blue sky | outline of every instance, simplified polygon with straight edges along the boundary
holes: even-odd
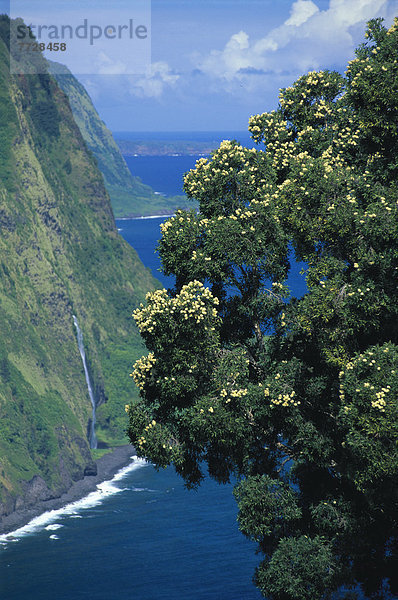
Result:
[[[398,13],[398,0],[152,0],[152,64],[145,74],[137,75],[78,76],[87,88],[103,120],[113,131],[245,130],[250,115],[276,108],[279,88],[290,85],[298,76],[312,69],[334,69],[344,71],[347,61],[353,58],[355,47],[362,41],[366,21],[377,16],[385,17],[388,25]],[[123,1],[114,0],[113,5],[116,11]],[[69,6],[79,6],[71,0]]]

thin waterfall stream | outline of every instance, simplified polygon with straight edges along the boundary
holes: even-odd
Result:
[[[77,338],[79,351],[82,359],[86,381],[89,395],[92,406],[92,413],[91,428],[89,438],[90,448],[95,449],[97,448],[97,440],[95,432],[96,414],[96,404],[88,370],[83,340],[83,335],[78,323],[76,315],[72,315],[74,323],[77,333]]]

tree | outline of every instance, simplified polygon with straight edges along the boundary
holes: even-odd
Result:
[[[398,593],[397,565],[398,473],[398,248],[398,106],[398,19],[388,31],[379,18],[368,23],[367,41],[359,47],[344,76],[331,71],[311,72],[280,92],[280,105],[276,111],[250,117],[249,129],[259,148],[247,150],[234,141],[224,141],[209,160],[201,158],[185,178],[186,195],[199,201],[200,213],[180,211],[164,224],[159,249],[165,273],[176,275],[175,289],[152,292],[134,315],[150,354],[137,363],[132,374],[141,391],[141,401],[129,407],[129,436],[139,455],[148,457],[158,466],[174,465],[189,487],[199,484],[205,468],[219,483],[237,475],[239,482],[235,489],[241,532],[257,542],[263,558],[254,578],[263,595],[272,600],[324,599],[339,589],[340,597],[354,598],[360,590],[369,598],[385,598]],[[308,292],[301,298],[291,297],[286,282],[292,248],[297,259],[305,262]]]

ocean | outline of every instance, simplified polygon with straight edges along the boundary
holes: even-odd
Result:
[[[196,160],[201,156],[194,156],[134,156],[132,157],[126,155],[125,160],[131,172],[140,177],[143,182],[151,186],[155,192],[168,196],[183,195],[183,176],[186,171],[194,168]]]
[[[126,241],[135,248],[141,260],[145,266],[151,269],[153,276],[160,280],[164,287],[168,288],[174,286],[174,278],[165,276],[161,270],[161,263],[158,255],[155,250],[158,242],[161,236],[160,225],[165,221],[165,217],[158,217],[156,218],[118,219],[116,221],[119,232]]]
[[[85,498],[60,510],[44,514],[14,534],[14,541],[7,541],[7,536],[0,536],[0,600],[146,600],[260,600],[261,596],[251,582],[257,559],[254,546],[239,533],[236,521],[236,505],[231,494],[231,486],[220,486],[207,479],[198,491],[187,491],[172,468],[156,472],[153,466],[136,457],[130,466],[124,469],[111,481],[99,485],[98,490]]]

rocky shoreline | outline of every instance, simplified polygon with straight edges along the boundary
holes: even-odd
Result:
[[[128,445],[117,447],[111,452],[103,456],[95,462],[97,466],[97,475],[85,475],[81,480],[74,482],[70,489],[59,497],[48,500],[43,500],[38,502],[31,508],[17,510],[6,516],[3,516],[0,520],[0,534],[6,534],[15,530],[25,525],[34,518],[47,511],[59,509],[67,504],[83,498],[91,492],[96,490],[97,485],[102,482],[113,478],[117,471],[126,466],[131,462],[131,458],[135,453],[134,446]]]

